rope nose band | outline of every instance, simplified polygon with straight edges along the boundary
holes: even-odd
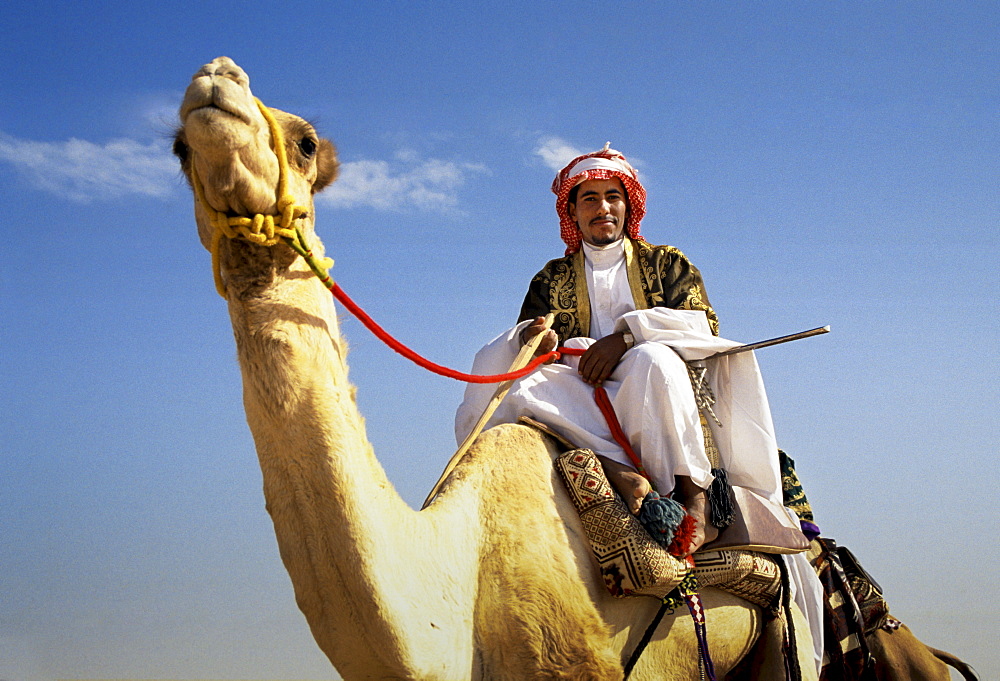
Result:
[[[300,244],[306,250],[297,227],[297,222],[310,214],[307,208],[297,204],[295,198],[287,191],[288,163],[283,133],[272,113],[257,97],[253,99],[268,125],[271,135],[271,147],[277,158],[279,166],[279,177],[276,189],[278,216],[258,214],[251,217],[230,217],[210,206],[205,196],[204,189],[193,162],[191,166],[191,180],[197,198],[214,229],[210,250],[212,258],[213,277],[217,291],[222,298],[227,298],[226,288],[222,280],[219,258],[219,243],[223,236],[231,239],[239,237],[262,246],[273,246],[283,240]],[[334,262],[326,258],[322,265],[328,269]]]

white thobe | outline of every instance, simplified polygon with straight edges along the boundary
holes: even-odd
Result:
[[[600,249],[585,244],[586,273],[591,305],[591,334],[596,339],[627,328],[635,337],[636,345],[625,353],[610,378],[603,383],[630,445],[641,459],[655,489],[662,494],[673,490],[675,475],[687,476],[704,490],[712,483],[711,465],[705,452],[702,427],[685,361],[697,361],[740,344],[713,336],[704,311],[657,308],[636,311],[628,283],[622,241]],[[707,361],[709,384],[717,400],[713,408],[722,425],[709,422],[724,467],[732,485],[744,486],[782,505],[782,491],[775,436],[764,386],[754,354],[745,352]],[[606,420],[594,401],[593,387],[579,378],[577,357],[568,356],[516,381],[485,427],[517,421],[520,416],[528,416],[549,426],[576,445],[623,464],[633,465],[612,436]],[[792,582],[792,596],[809,622],[818,669],[822,658],[822,587],[804,554],[784,556]],[[532,322],[526,320],[491,341],[475,357],[472,373],[496,374],[506,372],[521,346],[521,331]],[[495,386],[470,383],[456,415],[456,435],[459,442],[464,441],[495,391]],[[595,342],[593,338],[568,339],[565,346],[586,347]]]

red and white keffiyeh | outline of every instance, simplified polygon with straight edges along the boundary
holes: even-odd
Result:
[[[566,255],[579,251],[582,238],[578,225],[569,215],[568,206],[568,196],[573,187],[587,180],[619,178],[622,182],[627,193],[628,215],[625,231],[632,239],[640,238],[640,223],[645,213],[646,191],[637,179],[637,172],[626,160],[623,154],[611,148],[608,142],[602,150],[576,157],[558,174],[552,183],[552,190],[557,196],[556,209],[560,219],[561,238],[567,244]]]

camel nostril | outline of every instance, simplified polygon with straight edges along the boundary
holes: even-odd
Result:
[[[249,80],[246,74],[237,64],[227,57],[219,57],[206,67],[210,70],[210,75],[223,77],[233,81],[241,85],[247,84]]]
[[[222,77],[233,81],[237,83],[241,83],[240,73],[228,68],[222,69],[217,69],[213,75],[217,77]]]

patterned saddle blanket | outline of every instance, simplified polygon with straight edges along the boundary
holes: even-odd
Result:
[[[775,610],[781,586],[781,574],[777,558],[768,554],[739,550],[726,550],[696,553],[694,567],[668,553],[628,510],[607,479],[599,460],[591,450],[574,449],[557,457],[555,464],[579,513],[606,586],[613,596],[651,596],[663,598],[675,588],[689,572],[693,572],[699,587],[711,586],[724,590],[769,610]]]

